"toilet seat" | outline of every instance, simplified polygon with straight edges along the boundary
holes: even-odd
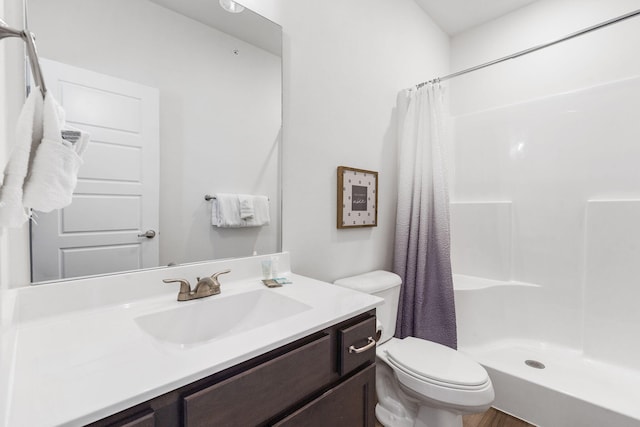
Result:
[[[377,352],[380,362],[385,364],[394,371],[400,388],[424,404],[433,405],[432,407],[452,408],[459,413],[466,413],[483,412],[489,407],[495,396],[492,383],[485,369],[474,361],[452,349],[439,344],[420,339],[408,337],[404,339],[392,338],[389,342],[379,345]]]
[[[483,367],[471,359],[453,349],[437,343],[413,337],[397,340],[386,352],[388,361],[396,368],[413,377],[437,386],[463,390],[475,390],[485,388],[489,380],[488,374]]]

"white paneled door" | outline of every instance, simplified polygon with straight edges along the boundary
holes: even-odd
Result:
[[[67,124],[90,133],[90,142],[83,156],[84,163],[81,168],[72,204],[63,209],[46,214],[36,212],[35,221],[31,226],[32,278],[34,282],[131,270],[157,266],[159,261],[159,91],[153,88],[49,60],[40,60],[48,88],[65,110]]]

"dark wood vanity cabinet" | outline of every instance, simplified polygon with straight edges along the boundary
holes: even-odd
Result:
[[[375,337],[375,311],[370,311],[272,351],[92,424],[92,426],[163,427],[201,427],[205,426],[238,427],[265,426],[292,427],[296,426],[317,427],[333,426],[348,427],[375,427],[375,349],[368,337]]]
[[[279,427],[294,427],[298,426],[313,427],[342,426],[375,426],[374,411],[375,403],[375,364],[367,366],[359,372],[332,388],[316,399],[273,425]]]

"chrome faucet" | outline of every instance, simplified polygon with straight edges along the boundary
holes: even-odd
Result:
[[[173,283],[175,282],[180,283],[180,290],[177,299],[179,301],[185,301],[212,296],[213,295],[221,294],[221,286],[218,280],[219,275],[228,273],[232,270],[228,269],[215,273],[211,277],[197,278],[197,283],[194,290],[191,290],[191,286],[188,280],[184,279],[164,279],[163,283]]]

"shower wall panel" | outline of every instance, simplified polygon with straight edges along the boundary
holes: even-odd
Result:
[[[506,281],[510,281],[511,249],[511,202],[466,202],[452,203],[450,213],[452,226],[451,233],[452,247],[457,248],[452,253],[452,267],[457,274]]]
[[[640,369],[640,343],[639,339],[640,311],[638,307],[640,300],[640,233],[640,200],[591,200],[587,202],[585,295],[584,330],[584,348],[586,356],[614,362],[618,365]]]
[[[590,310],[598,310],[593,304],[583,305],[583,292],[586,276],[588,289],[606,286],[586,274],[611,269],[612,258],[586,252],[585,236],[606,235],[607,223],[620,228],[620,244],[640,245],[640,236],[634,237],[632,224],[628,224],[630,233],[623,235],[619,208],[599,211],[587,230],[586,217],[587,201],[597,199],[640,200],[640,128],[640,76],[595,86],[454,117],[455,135],[454,147],[455,177],[452,216],[452,255],[455,273],[468,274],[457,260],[463,259],[470,249],[496,259],[483,260],[485,271],[504,261],[505,255],[494,249],[496,239],[486,237],[491,230],[501,228],[478,215],[474,225],[484,230],[470,231],[469,220],[458,212],[463,202],[490,202],[496,200],[512,201],[510,221],[512,233],[510,261],[511,280],[542,285],[547,295],[547,326],[550,339],[581,346],[583,314],[589,326],[595,326]],[[620,295],[632,296],[634,279],[638,275],[633,268],[617,269],[615,288]],[[605,253],[615,253],[621,246],[611,243],[597,246]],[[597,347],[600,339],[588,333],[583,337],[588,344],[595,338]],[[505,227],[506,219],[493,218]],[[483,267],[475,266],[475,271],[482,271]],[[595,300],[603,296],[595,292]]]

